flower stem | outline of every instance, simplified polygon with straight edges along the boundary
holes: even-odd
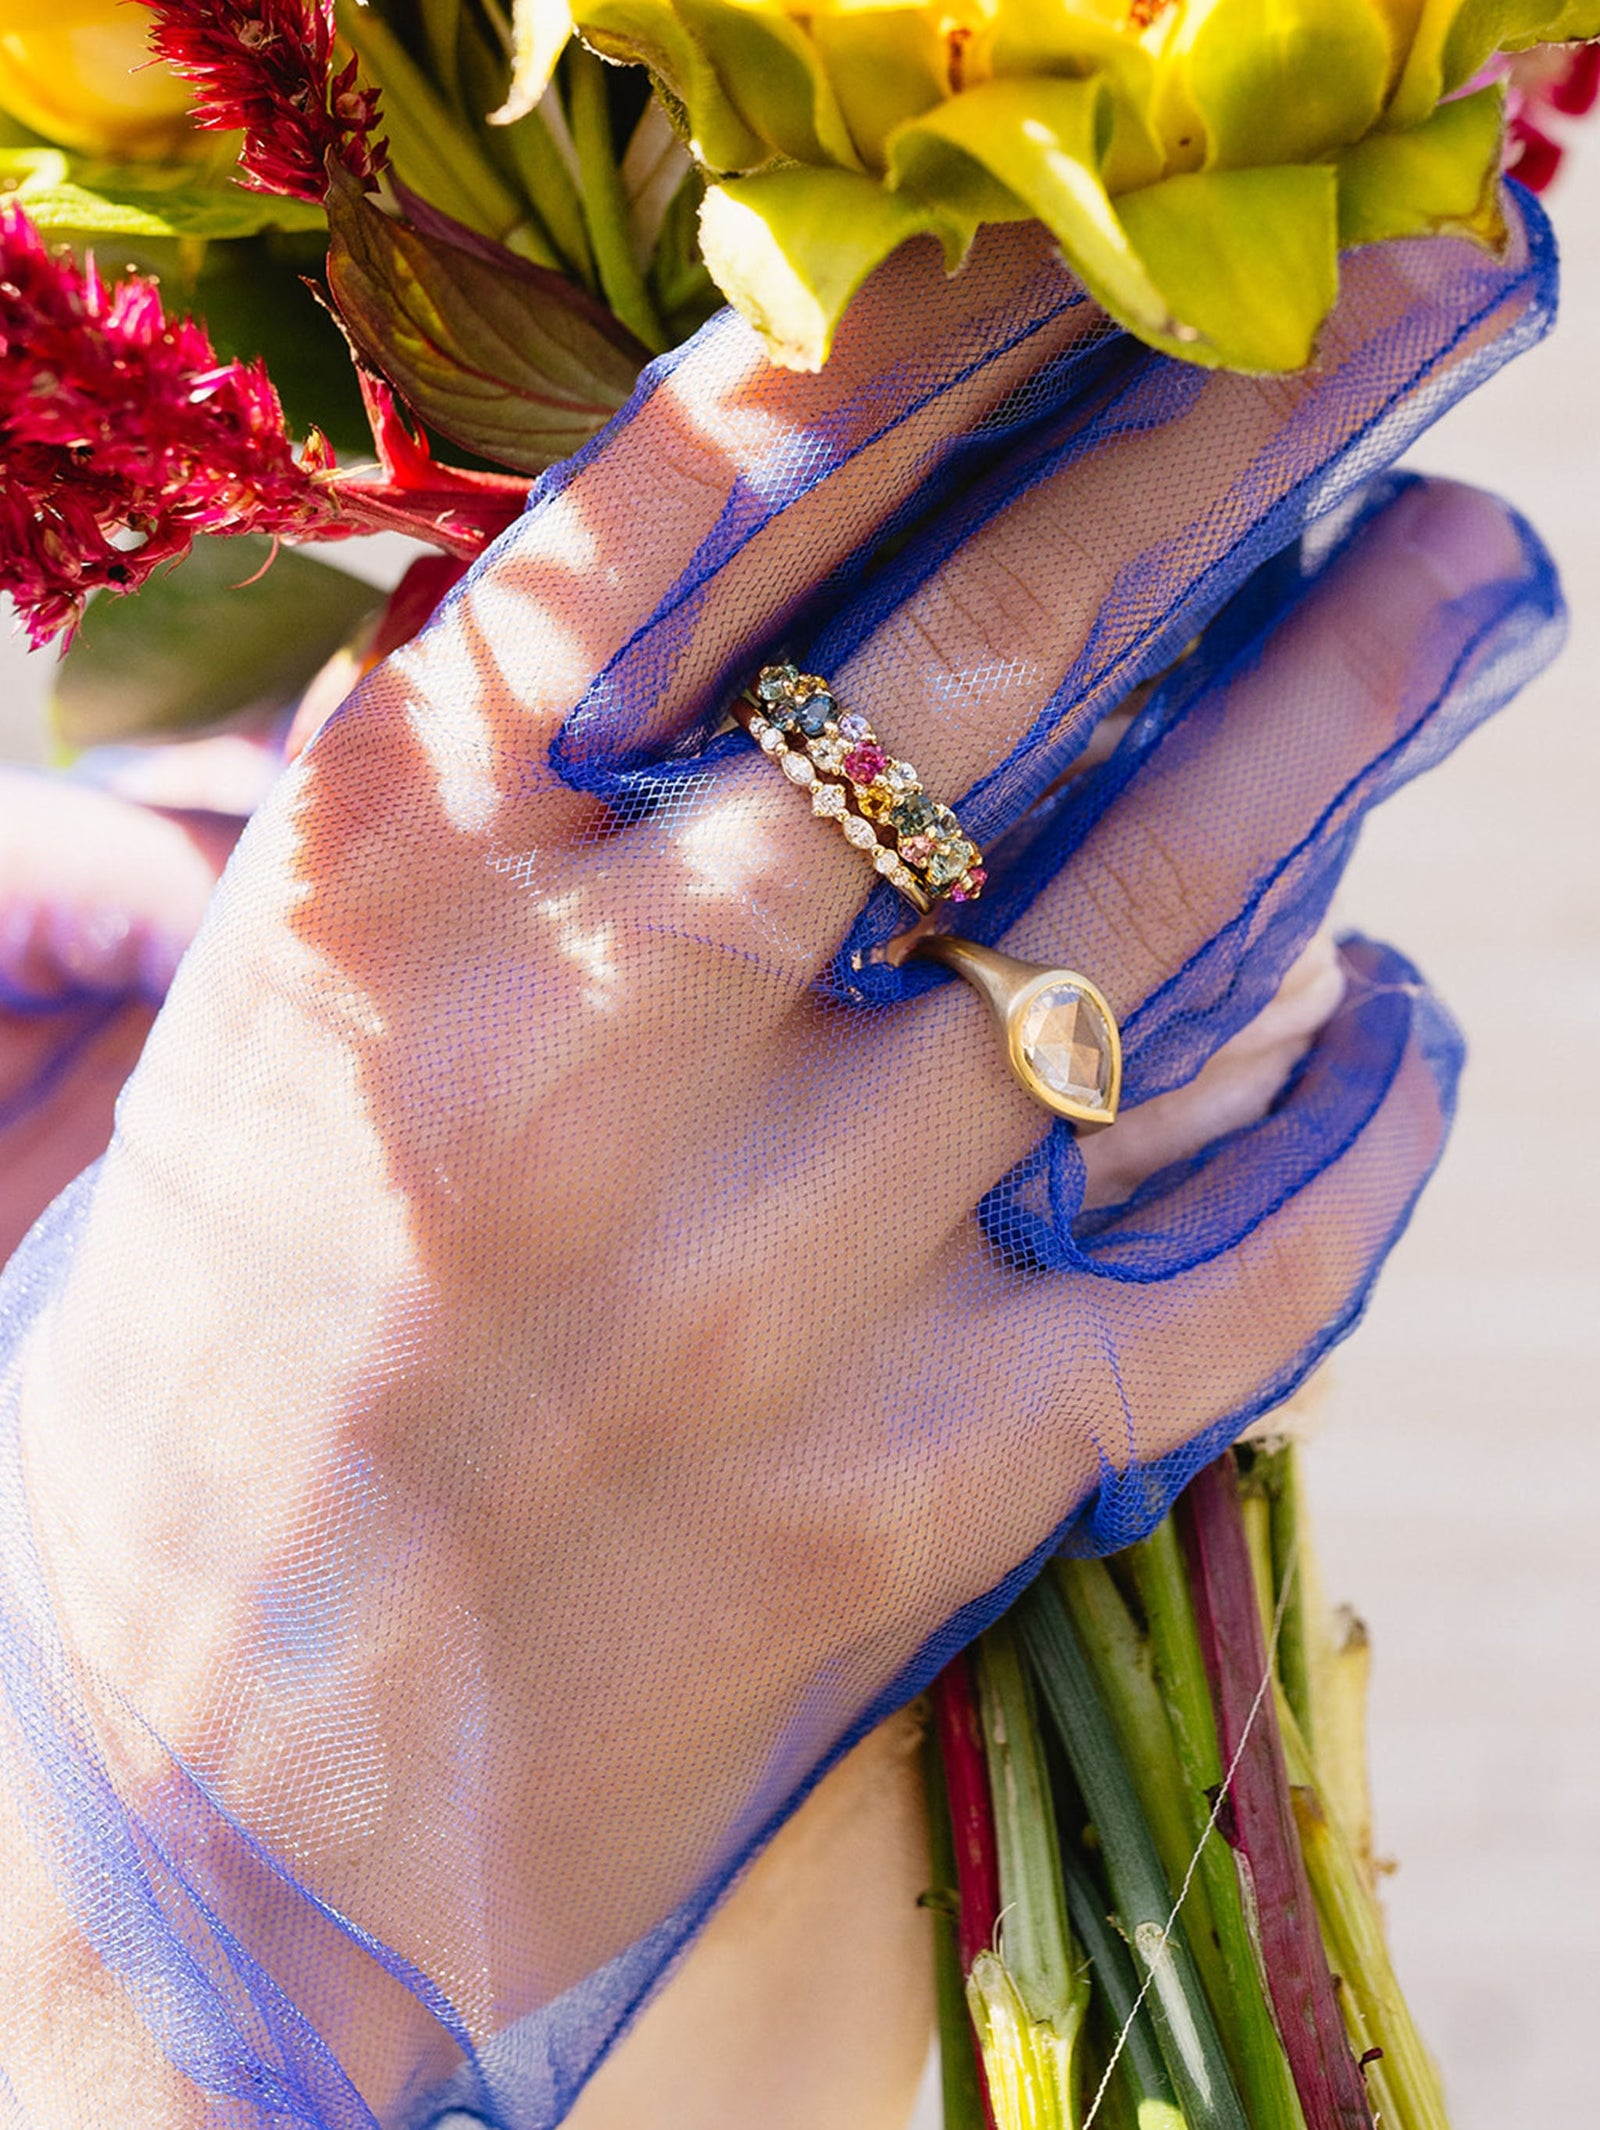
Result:
[[[604,298],[614,313],[651,352],[662,352],[669,344],[648,290],[644,273],[634,254],[632,227],[612,131],[603,62],[581,45],[573,42],[562,61],[568,72],[568,108],[591,244]]]
[[[1042,1694],[1098,1834],[1122,1931],[1151,1979],[1149,2002],[1166,2067],[1186,2118],[1196,2130],[1247,2130],[1247,2122],[1180,1919],[1174,1915],[1164,1871],[1057,1582],[1048,1573],[1024,1596],[1015,1615]]]
[[[1188,2130],[1175,2097],[1149,2014],[1138,2002],[1138,1982],[1129,1952],[1106,1915],[1104,1898],[1071,1844],[1063,1844],[1062,1862],[1070,1919],[1087,1952],[1113,2037],[1122,2039],[1121,2053],[1112,2069],[1112,2083],[1121,2080],[1140,2130]]]
[[[560,147],[553,137],[544,101],[507,128],[505,136],[523,187],[561,256],[564,268],[592,293],[597,293],[595,267],[580,193]]]
[[[1079,2121],[1076,2046],[1088,2008],[1088,1976],[1081,1974],[1067,1918],[1059,1840],[1033,1692],[1010,1619],[1002,1619],[977,1644],[977,1674],[1000,1873],[1002,1957],[1028,2015],[1040,2032],[1036,2039],[1045,2079],[1054,2086],[1052,2119],[1069,2130]]]
[[[1180,1528],[1189,1562],[1198,1631],[1212,1694],[1220,1752],[1233,1777],[1230,1792],[1232,1832],[1254,1906],[1267,1982],[1308,2130],[1374,2130],[1364,2084],[1348,2047],[1296,1832],[1234,1459],[1226,1454],[1199,1473],[1179,1501]]]
[[[1170,1516],[1127,1555],[1148,1629],[1156,1677],[1181,1770],[1179,1785],[1194,1822],[1194,1840],[1199,1841],[1224,1772],[1183,1554]],[[1304,2118],[1266,1992],[1258,1947],[1247,1918],[1233,1853],[1215,1825],[1200,1846],[1196,1876],[1207,1892],[1226,1984],[1225,2000],[1212,2003],[1255,2130],[1304,2130]]]
[[[943,2109],[943,2130],[993,2130],[985,2101],[972,2023],[968,2012],[959,1939],[960,1898],[950,1805],[941,1752],[935,1732],[931,1728],[924,1740],[923,1763],[933,1884],[923,1903],[929,1911],[934,1935],[935,1980]]]
[[[931,1692],[952,1829],[959,1900],[958,1943],[963,1971],[969,1971],[978,1953],[992,1948],[1000,1907],[999,1872],[982,1729],[969,1657],[962,1653],[936,1677]]]
[[[1271,1585],[1292,1576],[1301,1593],[1302,1700],[1315,1719],[1314,1750],[1286,1679],[1280,1679],[1277,1712],[1296,1828],[1329,1959],[1340,1978],[1339,2003],[1352,2049],[1359,2058],[1372,2048],[1383,2052],[1367,2069],[1367,2088],[1379,2120],[1392,2130],[1448,2130],[1445,2102],[1437,2071],[1396,1981],[1363,1844],[1370,1844],[1365,1807],[1364,1753],[1358,1749],[1361,1774],[1355,1826],[1327,1802],[1323,1759],[1339,1760],[1339,1728],[1351,1715],[1328,1691],[1338,1657],[1325,1630],[1326,1612],[1299,1506],[1298,1476],[1292,1447],[1253,1458],[1250,1483],[1265,1493],[1272,1511]],[[1356,1658],[1365,1677],[1365,1639],[1362,1635]],[[1286,1626],[1293,1600],[1283,1605]]]
[[[382,123],[389,136],[396,174],[414,191],[446,214],[541,265],[555,266],[556,256],[541,230],[523,216],[521,204],[500,177],[468,129],[459,124],[391,27],[371,8],[340,0],[337,19],[341,35],[359,56],[365,73],[382,94]]]
[[[1187,1874],[1205,1819],[1205,1800],[1197,1794],[1200,1812],[1191,1811],[1168,1715],[1157,1688],[1150,1645],[1134,1621],[1103,1560],[1061,1561],[1055,1575],[1098,1691],[1116,1731],[1123,1758],[1166,1873],[1170,1894],[1175,1897]],[[1232,1989],[1221,1958],[1207,1891],[1197,1872],[1184,1904],[1185,1932],[1218,2019]]]
[[[1380,2047],[1383,2056],[1368,2069],[1368,2084],[1386,2130],[1448,2130],[1448,2118],[1437,2070],[1417,2030],[1393,1972],[1379,1912],[1354,1850],[1319,1795],[1311,1762],[1291,1709],[1279,1708],[1296,1826],[1329,1957],[1340,1977],[1340,2002],[1352,2045],[1360,2053]]]

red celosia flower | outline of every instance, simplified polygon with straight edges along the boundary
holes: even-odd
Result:
[[[191,85],[197,97],[190,116],[201,129],[244,130],[245,142],[239,158],[241,182],[256,189],[319,204],[327,189],[327,160],[331,153],[355,176],[368,182],[386,165],[387,143],[370,138],[380,118],[377,91],[360,86],[355,59],[333,74],[334,0],[141,0],[159,18],[151,39],[153,50]]]
[[[1574,118],[1587,114],[1600,98],[1600,44],[1569,47],[1553,46],[1535,47],[1510,62],[1507,93],[1506,169],[1536,193],[1545,190],[1554,178],[1567,150],[1548,129],[1551,114]]]
[[[155,284],[136,275],[107,288],[93,266],[47,247],[19,207],[0,207],[0,590],[10,593],[36,645],[76,623],[89,590],[102,585],[131,590],[161,564],[185,554],[197,534],[251,531],[327,538],[352,530],[322,479],[332,457],[316,436],[297,460],[276,394],[260,363],[221,362],[199,323],[165,318]]]

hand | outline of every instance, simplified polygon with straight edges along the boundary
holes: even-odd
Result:
[[[1375,952],[1349,961],[1358,988],[1271,1119],[1098,1233],[1096,1263],[1052,1275],[1008,1265],[978,1233],[972,1207],[1039,1142],[1041,1117],[1004,1076],[975,1002],[950,984],[878,1013],[815,992],[862,900],[861,863],[758,758],[728,753],[641,812],[612,774],[693,723],[728,672],[748,670],[830,568],[834,611],[866,611],[851,560],[961,438],[1085,332],[1027,232],[1004,232],[954,284],[913,254],[877,282],[820,380],[773,375],[731,329],[704,340],[324,732],[257,819],[147,1049],[67,1272],[27,1353],[23,1448],[44,1573],[114,1788],[160,1878],[245,1942],[310,2023],[264,2046],[221,1979],[172,1982],[193,2018],[161,2039],[191,2078],[266,2096],[285,2062],[395,2122],[460,2054],[590,1976],[532,2046],[559,2059],[544,2086],[505,2059],[506,2121],[547,2122],[738,1859],[851,1728],[910,1689],[942,1624],[998,1589],[1100,1481],[1250,1411],[1349,1313],[1441,1144],[1448,1097],[1432,1025]],[[1455,489],[1405,491],[1232,673],[1219,674],[1006,938],[1010,951],[1082,965],[1171,1062],[1174,978],[1209,971],[1206,1000],[1185,992],[1195,1070],[1276,987],[1321,913],[1312,852],[1337,865],[1345,821],[1490,644],[1489,624],[1529,604],[1537,565],[1498,508]],[[1137,627],[1125,587],[1170,542],[1168,619],[1178,626],[1257,516],[1294,491],[1324,430],[1358,435],[1379,383],[1337,394],[1419,302],[1393,258],[1368,255],[1319,383],[1182,380],[1192,402],[1056,465],[926,571],[830,670],[938,790],[960,797],[1012,752],[1093,635]],[[79,2010],[10,2073],[44,2123],[81,2088],[105,1993],[65,1924],[48,1970]],[[742,541],[739,521],[849,431],[856,451]],[[1187,1240],[1213,1204],[1242,1217],[1210,1252]],[[1437,346],[1469,343],[1445,304]],[[862,407],[899,413],[874,442]]]
[[[137,1058],[180,955],[191,938],[240,825],[208,812],[151,810],[110,793],[23,771],[0,770],[0,1265],[59,1190],[103,1151],[111,1133],[113,1104]]]

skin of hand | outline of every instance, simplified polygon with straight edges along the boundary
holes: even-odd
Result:
[[[742,1876],[676,1972],[592,2078],[567,2120],[572,2130],[812,2130],[905,2130],[928,2054],[933,2022],[932,1933],[919,1900],[930,1881],[925,1806],[918,1754],[922,1731],[915,1711],[902,1711],[871,1732],[822,1782]],[[1345,979],[1330,933],[1310,942],[1263,1013],[1214,1055],[1193,1083],[1128,1111],[1085,1145],[1090,1203],[1119,1199],[1159,1169],[1262,1115],[1344,995]]]
[[[825,1780],[748,1869],[664,1990],[623,2038],[569,2117],[575,2130],[739,2130],[756,2120],[767,2130],[903,2130],[926,2055],[932,2019],[931,1934],[918,1900],[927,1880],[917,1716],[905,1710],[873,1731]],[[237,825],[219,815],[156,812],[112,794],[32,774],[0,774],[0,924],[12,987],[32,1001],[59,999],[57,1012],[0,1015],[0,1068],[16,1090],[38,1086],[39,1020],[45,1019],[53,1056],[76,1029],[87,992],[96,1008],[95,1037],[9,1130],[0,1163],[0,1210],[7,1253],[68,1179],[105,1149],[113,1108],[180,957],[196,930]],[[1217,1054],[1193,1083],[1124,1115],[1085,1147],[1095,1200],[1124,1195],[1148,1174],[1262,1113],[1344,992],[1342,970],[1326,933],[1301,955],[1270,1007]]]
[[[111,1135],[114,1103],[140,1052],[180,957],[196,929],[241,823],[199,809],[157,811],[109,793],[40,774],[0,769],[0,1264],[61,1188],[103,1151]]]
[[[636,900],[626,837],[542,765],[569,705],[655,603],[772,435],[944,331],[968,300],[1003,300],[1018,240],[1003,237],[954,285],[910,254],[874,287],[821,379],[699,375],[691,356],[541,523],[328,726],[258,817],[132,1081],[68,1281],[27,1352],[22,1438],[30,1504],[55,1603],[118,1786],[156,1810],[173,1775],[161,1739],[327,1902],[417,1962],[486,2035],[630,1945],[755,1831],[728,1800],[784,1792],[842,1729],[849,1703],[805,1698],[821,1666],[862,1706],[951,1614],[995,1585],[1095,1482],[1104,1382],[1074,1364],[1071,1297],[1017,1291],[988,1267],[969,1209],[1039,1139],[1039,1113],[1004,1076],[972,999],[947,985],[861,1031],[850,1073],[885,1091],[874,1125],[888,1146],[941,1145],[924,1226],[886,1267],[847,1144],[829,1130],[813,982],[861,899],[859,864],[758,760],[727,766]],[[1515,537],[1491,503],[1441,485],[1393,505],[1234,691],[1225,731],[1185,752],[1184,800],[1204,810],[1238,748],[1309,747],[1316,769],[1180,878],[1134,790],[1006,942],[1042,959],[1063,927],[1124,1018],[1234,911],[1238,868],[1289,836],[1378,744],[1443,603],[1510,566]],[[1159,497],[1232,482],[1239,451],[1281,419],[1283,399],[1239,380],[1228,436],[1156,431],[1036,490],[851,662],[850,695],[882,714],[935,790],[962,791],[1026,724],[1042,683],[1066,669],[1113,572],[1161,533]],[[29,1873],[13,1825],[3,1927],[55,2010],[32,2030],[14,2005],[5,2067],[39,2125],[69,2121],[83,2078],[115,2067],[129,2129],[197,2123],[150,2042],[120,2032],[105,1974]],[[1159,1454],[1248,1392],[1344,1301],[1351,1257],[1313,1185],[1253,1238],[1207,1304],[1208,1362],[1191,1410],[1164,1407],[1140,1454]],[[785,586],[849,553],[945,427],[958,434],[1082,325],[1076,314],[896,435],[877,466],[835,476],[824,508],[797,505],[719,587],[700,676],[774,624]],[[332,1941],[313,2018],[382,2122],[454,2057],[413,1995]],[[884,1401],[959,1292],[975,1299],[957,1432],[939,1469],[900,1473]],[[1343,1168],[1391,1222],[1439,1143],[1431,1080],[1412,1058]],[[303,1572],[340,1591],[340,1661],[319,1675],[260,1660],[261,1593]],[[757,1131],[805,1157],[805,1198],[774,1194],[721,1256],[707,1186]],[[214,1899],[247,1915],[265,1956],[287,1958],[306,1916],[222,1848],[207,1859]],[[830,1341],[811,1367],[772,1334],[771,1293],[795,1261],[832,1268]],[[919,731],[909,706],[985,652],[1026,644],[1013,697]],[[626,1739],[628,1765],[672,1774],[594,1796],[588,1741]],[[1019,587],[1017,556],[1075,559],[1074,594],[1042,604]],[[1059,1358],[1019,1409],[1008,1353],[1060,1326]],[[1309,660],[1325,673],[1315,733],[1285,733],[1278,707]],[[463,1691],[477,1695],[470,1814],[455,1819]],[[1021,1464],[1047,1475],[996,1518],[969,1509]],[[693,1087],[694,1126],[641,1088]],[[1154,472],[1127,507],[1122,468],[1137,453]],[[691,660],[661,703],[668,723],[696,682]],[[717,1014],[684,1012],[711,970]],[[812,1457],[828,1460],[827,1488],[794,1483]]]

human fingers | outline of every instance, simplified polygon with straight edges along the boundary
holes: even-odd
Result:
[[[1351,457],[1379,420],[1403,423],[1423,377],[1433,391],[1488,306],[1477,274],[1442,280],[1423,304],[1398,262],[1377,251],[1353,265],[1330,351],[1316,376],[1273,385],[1143,360],[1020,441],[1002,464],[897,560],[844,601],[795,654],[833,680],[840,700],[870,717],[889,754],[913,761],[933,796],[949,799],[981,845],[1009,826],[1072,757],[1109,703],[1176,653],[1257,562],[1287,538],[1310,503],[1323,509],[1355,475]],[[623,922],[633,920],[631,887],[657,942],[675,925],[686,938],[805,982],[830,955],[871,879],[860,856],[757,756],[687,765],[674,804],[630,843],[625,868],[609,850],[596,859]],[[905,925],[903,906],[886,890],[850,934],[857,950]],[[886,1000],[897,988],[859,954],[834,964],[835,983]]]
[[[1375,1276],[1443,1146],[1460,1062],[1460,1039],[1411,966],[1391,950],[1358,940],[1344,945],[1350,995],[1317,1040],[1285,1096],[1262,1121],[1158,1177],[1124,1204],[1062,1225],[1017,1206],[990,1221],[989,1245],[968,1244],[945,1280],[922,1337],[948,1341],[952,1320],[963,1324],[967,1407],[976,1417],[947,1476],[949,1528],[967,1535],[962,1603],[994,1585],[1077,1511],[1082,1542],[1100,1552],[1142,1536],[1193,1470],[1258,1414],[1279,1402],[1358,1318]]]
[[[1365,811],[1501,704],[1556,637],[1550,571],[1541,549],[1501,504],[1450,483],[1405,486],[1274,624],[1244,606],[1239,626],[1137,722],[1114,761],[1069,791],[1026,862],[1051,883],[1004,938],[1006,950],[1025,960],[1079,968],[1105,992],[1122,1025],[1129,1106],[1191,1080],[1209,1056],[1263,1007],[1322,916]],[[949,1216],[956,1218],[1040,1138],[1039,1111],[1002,1071],[989,1023],[962,986],[945,983],[907,1014],[889,1016],[864,1065],[887,1092],[878,1126],[889,1148],[937,1142]]]
[[[0,771],[0,1263],[7,1257],[59,1190],[103,1152],[111,1134],[115,1101],[139,1056],[173,968],[199,921],[237,826],[214,817],[163,815],[86,787],[28,772]]]
[[[0,769],[0,998],[19,1011],[79,995],[109,1000],[135,993],[158,1005],[198,924],[240,824],[213,816],[155,811],[90,787],[30,771]]]
[[[585,2088],[568,2120],[574,2130],[749,2130],[900,2130],[909,2118],[933,2027],[932,1935],[920,1900],[928,1880],[927,1827],[919,1761],[923,1721],[904,1709],[878,1726],[828,1773],[743,1873],[675,1972]]]
[[[1119,1113],[1116,1127],[1085,1137],[1080,1146],[1085,1171],[1084,1208],[1119,1203],[1159,1170],[1197,1155],[1207,1145],[1261,1118],[1345,996],[1345,970],[1329,931],[1317,933],[1291,965],[1269,1003],[1204,1063],[1194,1080]]]
[[[1077,341],[1107,328],[1037,230],[985,231],[960,277],[949,278],[933,245],[909,245],[873,277],[851,309],[830,362],[818,376],[774,369],[754,333],[725,313],[674,356],[655,364],[630,404],[594,445],[540,484],[523,519],[494,546],[420,637],[397,654],[360,695],[360,715],[369,737],[386,704],[404,703],[408,720],[436,750],[504,749],[504,764],[486,760],[485,780],[514,798],[551,782],[538,772],[557,725],[566,719],[562,773],[580,787],[592,762],[591,735],[604,729],[608,767],[650,748],[703,695],[743,641],[772,632],[910,498],[955,443],[981,431],[1011,394]]]

